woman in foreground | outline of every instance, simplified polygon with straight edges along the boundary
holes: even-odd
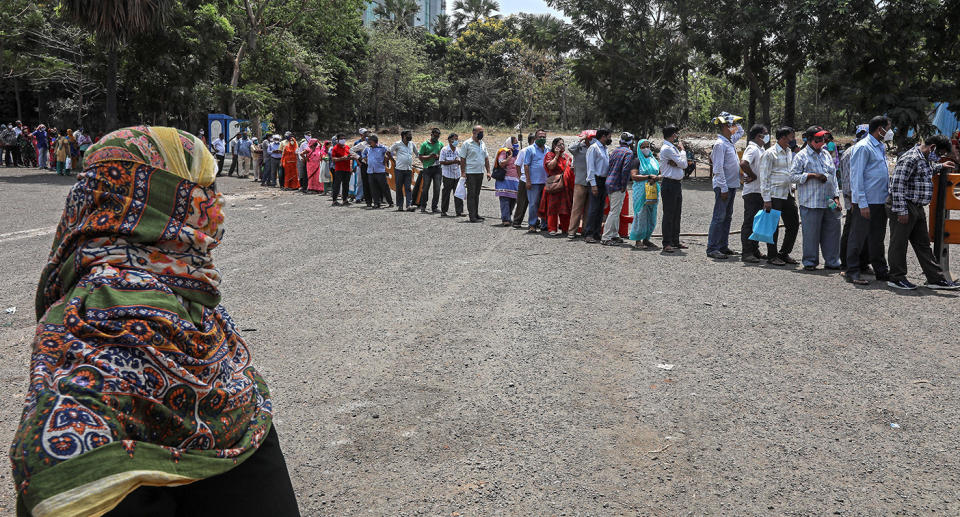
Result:
[[[267,385],[251,364],[250,352],[219,300],[220,276],[210,257],[223,235],[222,199],[214,187],[216,162],[200,139],[172,128],[142,126],[114,131],[89,148],[84,169],[69,196],[37,293],[36,310],[39,323],[32,350],[30,380],[24,411],[10,451],[19,515],[278,515],[298,515],[297,505],[272,421],[272,408]]]

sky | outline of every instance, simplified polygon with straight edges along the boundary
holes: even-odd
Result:
[[[550,13],[556,16],[560,14],[548,7],[544,0],[500,0],[500,13],[506,15],[524,12],[533,14]],[[448,2],[448,6],[453,4]]]

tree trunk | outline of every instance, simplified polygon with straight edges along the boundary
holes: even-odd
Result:
[[[22,106],[20,90],[19,85],[19,79],[14,79],[14,88],[16,105],[17,115],[17,120],[22,121],[23,119],[22,110]]]
[[[113,131],[118,128],[117,103],[117,84],[118,66],[119,58],[117,45],[112,44],[108,46],[106,81],[105,88],[105,132]]]
[[[560,123],[561,129],[565,130],[567,126],[567,115],[566,102],[567,84],[566,79],[562,85],[561,96],[561,104]]]
[[[784,125],[795,129],[796,107],[796,97],[797,73],[795,69],[785,70],[784,114]]]
[[[771,125],[771,88],[768,83],[765,88],[761,93],[759,101],[761,109],[761,123],[769,129]]]
[[[748,123],[748,127],[754,124],[756,119],[756,115],[757,95],[755,89],[751,86],[749,89],[748,112],[748,115],[747,119]]]

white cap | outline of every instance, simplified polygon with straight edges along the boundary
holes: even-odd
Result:
[[[368,132],[369,131],[365,128],[360,128],[358,132],[360,134],[364,134]]]

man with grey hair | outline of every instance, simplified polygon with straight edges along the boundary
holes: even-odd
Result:
[[[463,143],[458,151],[460,159],[461,177],[466,180],[468,217],[471,223],[481,222],[484,218],[478,214],[480,190],[485,172],[489,180],[490,174],[490,163],[486,147],[483,141],[484,135],[484,127],[477,125],[472,129],[472,137]]]

